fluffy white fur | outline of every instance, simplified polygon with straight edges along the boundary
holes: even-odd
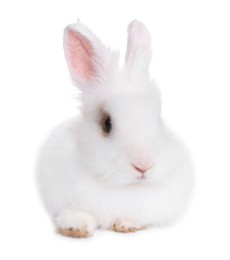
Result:
[[[37,169],[38,185],[45,206],[55,224],[59,228],[72,228],[80,230],[87,227],[87,232],[91,235],[96,228],[109,228],[118,222],[128,227],[138,228],[150,225],[162,225],[176,220],[183,212],[191,192],[193,176],[190,161],[185,148],[179,140],[166,128],[161,119],[160,96],[156,87],[150,79],[148,72],[148,68],[151,57],[151,38],[149,32],[141,22],[133,21],[128,28],[128,41],[125,66],[120,69],[118,55],[108,50],[90,30],[80,23],[68,26],[65,31],[64,44],[67,61],[74,82],[81,91],[81,115],[65,122],[55,128],[41,149]],[[103,133],[100,119],[102,111],[109,113],[112,119],[112,131],[107,137]],[[140,173],[132,166],[144,162],[152,167],[147,171],[145,179],[140,178]]]

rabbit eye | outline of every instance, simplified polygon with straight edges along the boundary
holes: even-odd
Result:
[[[110,116],[106,116],[103,121],[103,131],[107,134],[109,134],[111,132],[112,128],[112,124]]]

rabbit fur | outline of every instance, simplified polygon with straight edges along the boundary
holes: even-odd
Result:
[[[68,120],[55,128],[42,146],[39,155],[37,166],[37,181],[42,200],[57,230],[64,235],[76,237],[87,237],[92,235],[95,229],[99,228],[125,232],[135,231],[151,225],[163,225],[172,223],[180,217],[186,208],[193,184],[193,170],[187,150],[180,140],[166,127],[161,118],[161,102],[159,90],[151,79],[148,70],[152,54],[150,33],[143,23],[135,20],[128,25],[128,41],[124,67],[119,66],[119,55],[108,48],[84,25],[80,22],[66,27],[64,34],[64,47],[66,59],[73,82],[80,89],[80,114],[74,118]],[[105,117],[109,121],[110,125],[105,126]]]

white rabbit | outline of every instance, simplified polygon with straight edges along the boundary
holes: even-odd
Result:
[[[128,27],[128,40],[125,64],[123,68],[119,68],[119,56],[105,47],[95,35],[80,22],[66,27],[64,35],[64,48],[67,61],[74,84],[81,90],[81,115],[66,122],[55,128],[43,146],[39,156],[37,168],[37,176],[39,189],[43,202],[57,229],[62,234],[75,237],[87,237],[92,235],[95,229],[100,228],[123,232],[135,231],[151,225],[161,225],[173,222],[183,213],[193,186],[193,172],[189,157],[184,146],[165,126],[161,118],[161,109],[160,94],[149,76],[148,69],[152,54],[151,45],[151,37],[146,27],[140,21],[132,21]]]

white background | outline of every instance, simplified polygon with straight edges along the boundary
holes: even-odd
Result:
[[[176,0],[104,1],[75,0],[55,1],[49,0],[31,1],[27,0],[13,1],[8,0],[0,3],[0,139],[0,259],[156,259],[222,259],[230,259],[230,124],[229,120],[230,102],[230,13],[229,1],[217,0]],[[162,92],[163,106],[163,116],[167,122],[186,142],[192,154],[196,169],[196,186],[192,202],[186,215],[178,224],[170,228],[152,229],[133,234],[120,234],[107,231],[97,231],[92,239],[78,240],[61,237],[53,232],[53,228],[39,200],[34,179],[34,164],[39,144],[54,125],[76,113],[75,89],[70,83],[69,77],[64,58],[62,43],[63,28],[68,24],[75,22],[78,17],[84,22],[101,38],[103,42],[124,53],[126,42],[126,28],[129,22],[135,18],[144,22],[152,33],[154,54],[151,71]]]

